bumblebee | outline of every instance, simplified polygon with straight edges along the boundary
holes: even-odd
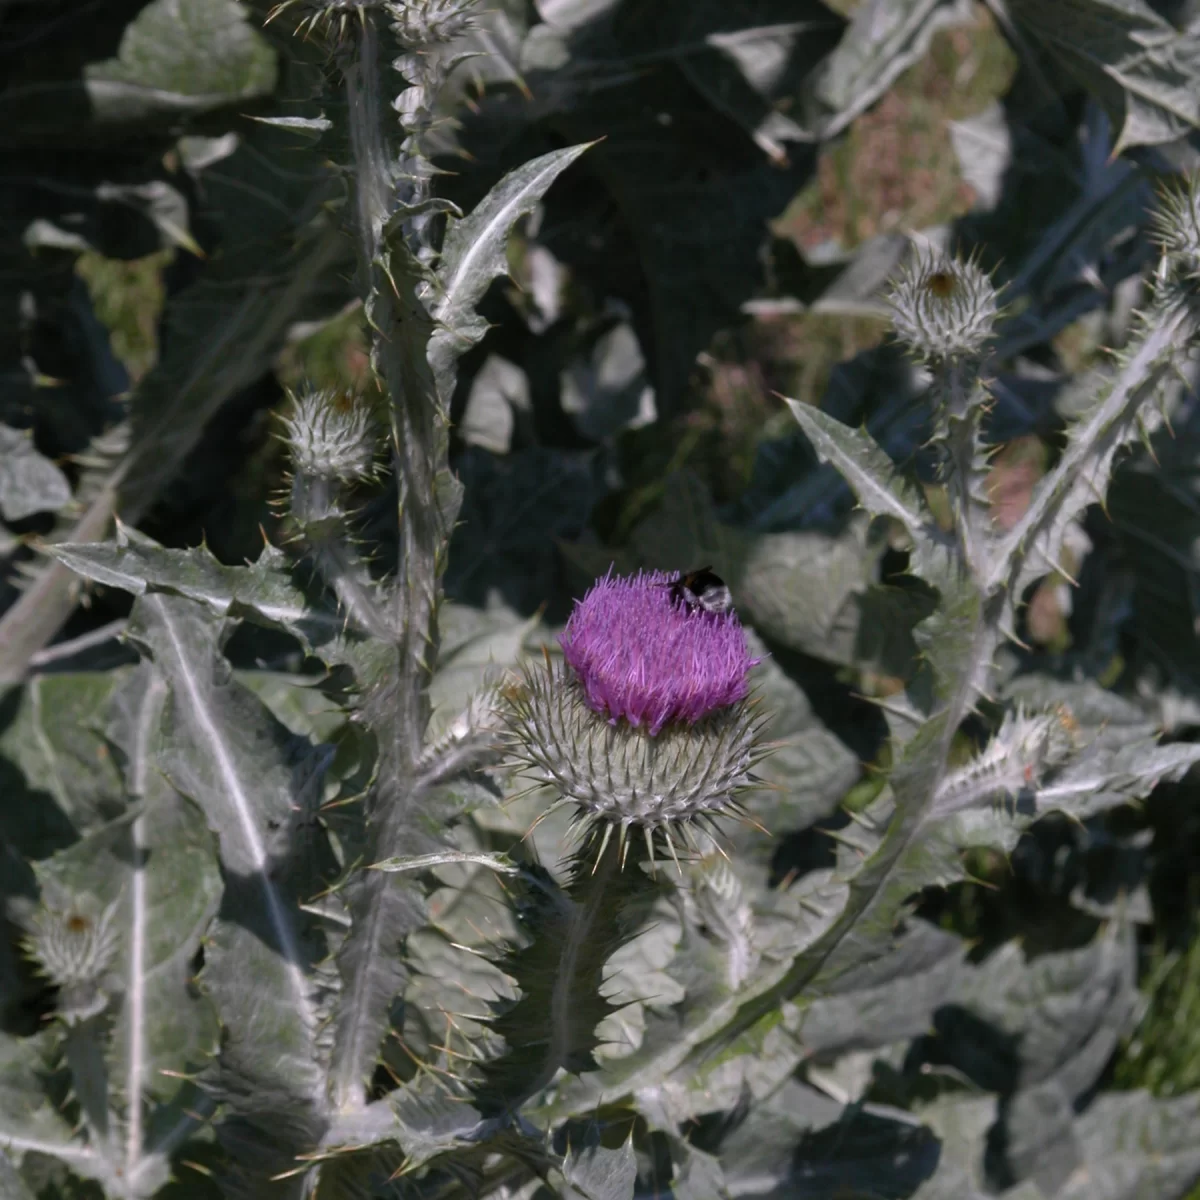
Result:
[[[728,612],[733,608],[731,593],[724,581],[712,571],[708,565],[683,573],[665,585],[669,587],[672,601],[681,605],[690,612],[706,612],[720,614]]]
[[[958,277],[951,271],[941,270],[932,272],[926,276],[922,282],[925,290],[940,300],[948,300],[958,288]]]

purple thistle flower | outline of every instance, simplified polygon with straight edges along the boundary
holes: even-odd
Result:
[[[749,693],[748,673],[758,660],[751,658],[737,614],[690,610],[672,598],[673,574],[640,572],[631,578],[614,577],[610,571],[578,602],[560,639],[565,659],[574,670],[588,705],[616,724],[622,717],[635,727],[645,726],[653,737],[672,721],[694,724],[710,714],[743,700]]]

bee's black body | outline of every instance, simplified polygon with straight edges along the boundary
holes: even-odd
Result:
[[[666,585],[671,589],[671,599],[691,612],[701,611],[719,614],[729,612],[733,606],[730,591],[722,579],[713,572],[709,565],[680,574],[678,578]]]

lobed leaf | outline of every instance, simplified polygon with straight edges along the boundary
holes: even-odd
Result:
[[[568,1150],[562,1169],[567,1186],[563,1196],[572,1200],[631,1200],[636,1180],[637,1168],[631,1137],[617,1149],[609,1149],[595,1141]]]
[[[245,567],[222,565],[205,546],[185,550],[165,548],[119,524],[116,541],[84,544],[62,543],[46,548],[60,562],[87,579],[140,596],[149,592],[183,597],[203,606],[214,616],[245,619],[293,634],[311,652],[330,652],[336,657],[346,629],[345,619],[297,581],[297,571],[279,549],[267,543],[255,564]]]
[[[1054,468],[1036,484],[1027,510],[993,546],[990,569],[982,583],[989,592],[1003,585],[1016,603],[1023,589],[1046,573],[1060,568],[1059,557],[1068,528],[1092,503],[1103,502],[1117,454],[1158,418],[1149,405],[1163,381],[1174,368],[1178,347],[1186,341],[1193,322],[1185,307],[1177,306],[1155,316],[1091,408],[1073,424],[1067,445]]]
[[[969,11],[964,5],[947,0],[868,0],[856,9],[851,23],[833,53],[822,63],[812,90],[826,112],[818,128],[822,138],[832,138],[877,101],[904,71],[924,57],[937,30],[969,21]]]
[[[520,908],[523,945],[513,948],[500,965],[521,990],[520,999],[503,1007],[491,1026],[508,1043],[504,1054],[481,1064],[482,1081],[475,1090],[477,1106],[486,1114],[512,1113],[547,1086],[562,1067],[573,1073],[595,1070],[594,1053],[598,1045],[597,1028],[615,1007],[602,990],[606,961],[633,931],[626,928],[631,907],[644,902],[655,886],[639,867],[642,847],[595,834],[575,864],[569,885],[561,889],[544,870],[531,873]],[[621,864],[630,848],[634,861]]]
[[[27,1154],[45,1155],[65,1163],[78,1175],[112,1185],[117,1183],[116,1173],[100,1149],[77,1137],[70,1124],[59,1110],[46,1089],[50,1052],[48,1035],[19,1039],[0,1034],[0,1151],[20,1160]]]
[[[71,501],[71,485],[60,469],[36,450],[29,435],[0,423],[0,517],[9,522],[21,521],[39,512],[56,512]]]
[[[1170,142],[1200,127],[1200,103],[1197,99],[1196,81],[1200,76],[1200,41],[1193,30],[1177,31],[1144,0],[1065,0],[1050,7],[1027,0],[1015,0],[1011,5],[1012,17],[1048,49],[1051,55],[1069,74],[1102,101],[1118,134],[1113,156],[1126,148]]]
[[[438,325],[429,343],[429,357],[440,394],[447,401],[453,389],[454,367],[456,360],[482,338],[489,324],[474,311],[492,282],[510,271],[505,253],[511,229],[521,217],[529,214],[559,175],[590,147],[590,143],[557,150],[532,160],[505,175],[467,216],[458,219],[449,216],[434,284],[432,314]]]
[[[116,58],[88,65],[85,72],[86,88],[95,113],[104,122],[142,122],[175,118],[186,113],[200,113],[270,94],[276,85],[276,59],[271,47],[247,19],[243,8],[232,0],[152,0],[126,28]]]
[[[325,1021],[322,988],[315,969],[322,955],[298,902],[320,888],[316,867],[302,852],[302,829],[312,818],[314,794],[329,759],[327,751],[287,732],[260,703],[231,679],[228,665],[216,649],[221,622],[189,599],[152,593],[137,600],[128,635],[150,657],[171,690],[163,718],[159,764],[173,784],[198,805],[217,837],[226,890],[207,945],[202,983],[219,1012],[225,1035],[213,1085],[229,1114],[219,1131],[241,1169],[264,1186],[267,1178],[293,1165],[293,1156],[318,1144],[328,1118],[321,1030]],[[280,1188],[288,1195],[296,1183]]]

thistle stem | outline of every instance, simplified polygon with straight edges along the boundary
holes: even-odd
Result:
[[[604,910],[612,880],[621,869],[622,847],[619,840],[605,838],[590,871],[581,865],[576,874],[577,892],[570,917],[549,1006],[550,1026],[544,1059],[538,1071],[508,1105],[510,1112],[517,1112],[530,1099],[549,1085],[565,1062],[569,1048],[577,1040],[575,1004],[574,1000],[578,962],[593,936],[598,920]]]

